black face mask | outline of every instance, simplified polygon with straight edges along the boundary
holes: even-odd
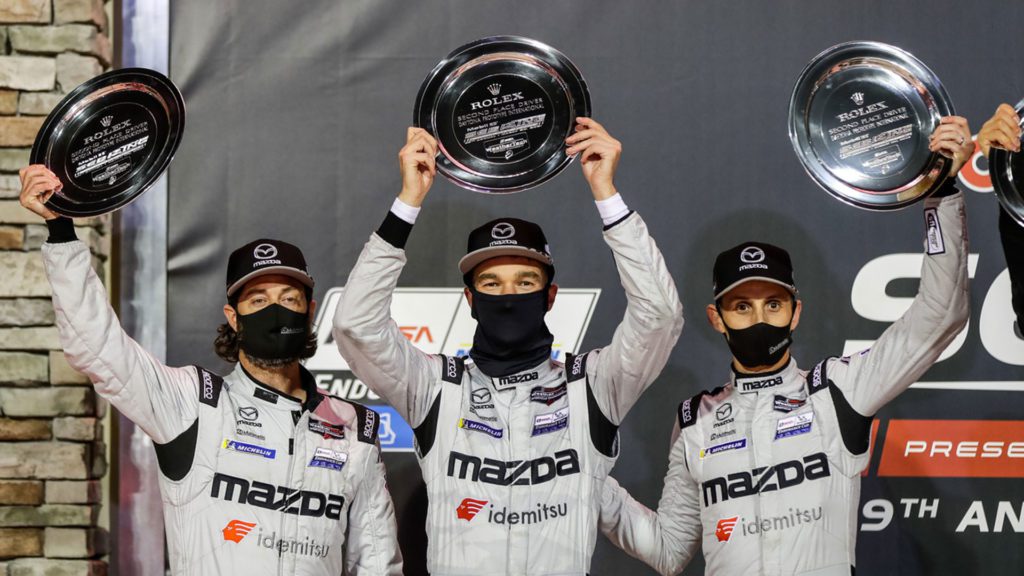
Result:
[[[473,296],[472,316],[478,321],[470,356],[486,375],[493,377],[502,377],[535,367],[550,357],[553,338],[544,320],[547,311],[548,293],[546,289],[527,294],[501,295],[487,295],[471,289]]]
[[[742,366],[751,368],[762,366],[772,366],[781,360],[792,343],[792,332],[789,325],[779,327],[764,322],[742,329],[733,329],[724,324],[728,335],[726,340],[733,355]]]
[[[309,330],[309,320],[306,314],[295,312],[278,304],[271,304],[260,310],[246,315],[239,314],[236,318],[239,326],[240,348],[253,359],[274,360],[292,359],[298,360],[307,343]]]

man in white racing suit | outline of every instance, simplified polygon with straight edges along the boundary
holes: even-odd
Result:
[[[622,147],[596,121],[580,117],[575,133],[567,140],[567,154],[579,154],[583,170],[605,224],[604,237],[613,254],[627,298],[627,308],[609,346],[567,358],[565,365],[551,359],[552,337],[543,321],[556,296],[553,261],[540,226],[519,219],[499,218],[471,232],[468,253],[460,262],[468,300],[478,325],[469,359],[421,353],[406,339],[390,316],[391,298],[406,260],[404,247],[421,204],[434,178],[437,143],[425,130],[410,128],[406,145],[399,154],[404,188],[380,228],[371,236],[351,273],[335,317],[335,337],[342,354],[356,375],[394,407],[414,427],[418,457],[428,492],[428,570],[434,575],[580,575],[588,572],[596,536],[602,485],[618,454],[617,428],[633,404],[661,371],[682,328],[682,306],[662,257],[639,215],[629,210],[611,182]]]
[[[57,176],[39,164],[22,169],[21,204],[46,220],[51,235],[42,248],[62,345],[71,366],[89,376],[97,392],[149,435],[156,445],[171,570],[174,575],[399,575],[402,571],[394,514],[377,445],[377,414],[361,406],[322,394],[299,361],[315,352],[315,338],[310,338],[313,282],[299,248],[278,240],[260,239],[233,252],[229,260],[224,324],[216,341],[217,354],[239,364],[224,378],[200,367],[169,368],[144,350],[123,331],[93,268],[88,247],[77,239],[72,221],[49,211],[44,201],[62,186]]]
[[[955,175],[974,150],[965,119],[946,116],[931,138],[931,149],[954,159],[952,175],[924,205],[926,241],[919,292],[907,312],[881,335],[872,348],[849,357],[824,359],[807,372],[800,370],[788,350],[802,310],[788,253],[778,247],[756,242],[743,243],[720,254],[714,265],[714,304],[707,305],[708,322],[726,338],[733,356],[731,377],[726,384],[681,403],[672,436],[669,465],[657,511],[647,509],[609,478],[602,505],[601,529],[613,543],[666,576],[680,572],[702,546],[708,574],[806,575],[825,576],[853,574],[861,473],[868,463],[871,425],[874,414],[918,379],[966,325],[969,310],[966,219],[963,195],[953,187]]]

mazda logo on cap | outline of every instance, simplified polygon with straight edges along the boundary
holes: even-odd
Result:
[[[765,258],[765,254],[762,249],[752,246],[743,249],[740,254],[741,261],[745,263],[755,263],[762,262]]]
[[[277,248],[273,245],[266,242],[255,247],[253,254],[256,259],[264,260],[276,257],[278,253]]]
[[[515,229],[510,223],[497,223],[492,229],[491,236],[495,239],[501,240],[511,238],[515,233]]]

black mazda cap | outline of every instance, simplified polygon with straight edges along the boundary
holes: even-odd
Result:
[[[758,242],[746,242],[720,253],[716,259],[713,270],[713,285],[714,299],[718,300],[726,292],[747,281],[758,280],[775,283],[787,288],[795,297],[799,294],[794,282],[792,264],[788,251],[770,244]]]
[[[467,254],[459,261],[459,269],[463,275],[468,274],[480,263],[487,259],[500,256],[517,256],[533,259],[547,266],[550,277],[554,274],[553,261],[545,236],[540,226],[531,222],[513,218],[501,218],[486,223],[471,232],[468,239]]]
[[[235,250],[229,257],[227,272],[227,294],[229,298],[247,282],[259,276],[270,274],[279,274],[295,278],[311,290],[314,285],[313,278],[309,275],[306,262],[300,249],[293,245],[282,241],[264,238],[253,241]]]

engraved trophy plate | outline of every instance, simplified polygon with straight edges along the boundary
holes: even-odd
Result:
[[[68,217],[94,216],[116,210],[138,197],[160,177],[170,162],[182,136],[185,114],[184,103],[178,89],[163,75],[155,71],[141,68],[126,68],[105,73],[86,82],[67,95],[48,116],[36,137],[31,154],[31,164],[45,164],[63,182],[63,188],[51,196],[46,205],[55,212]]]
[[[942,117],[953,114],[953,104],[935,74],[912,55],[898,48],[877,42],[850,42],[831,47],[814,58],[798,78],[790,101],[789,116],[789,136],[797,156],[812,179],[828,192],[843,202],[870,210],[891,210],[905,207],[929,195],[939,187],[948,174],[952,161],[928,150],[929,138]]]
[[[477,40],[454,50],[429,73],[420,88],[414,108],[414,123],[434,135],[439,145],[438,170],[455,184],[474,191],[490,193],[518,192],[536,186],[558,174],[575,158],[565,154],[565,139],[573,132],[576,116],[591,116],[590,99],[586,84],[577,68],[564,54],[540,42],[517,36],[497,36]]]
[[[994,146],[990,150],[989,169],[994,188],[999,201],[1008,214],[1020,225],[1024,227],[1024,153],[1016,153]],[[1024,99],[1014,106],[1019,118],[1024,111]],[[1020,126],[1024,128],[1024,120],[1020,120]]]

